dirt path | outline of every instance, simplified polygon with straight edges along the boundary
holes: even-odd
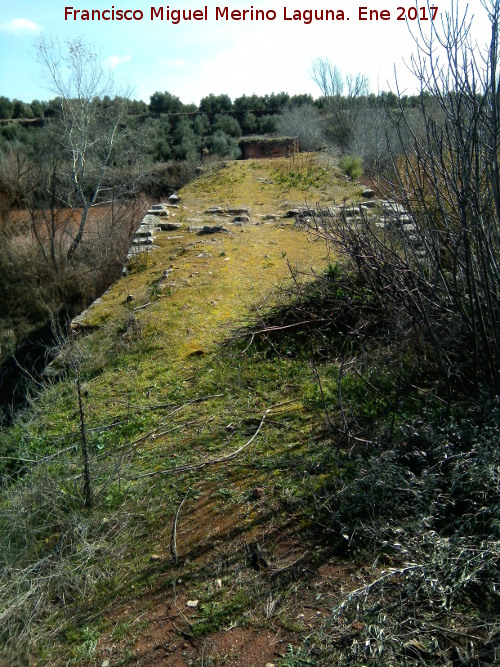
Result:
[[[356,569],[330,556],[327,548],[305,541],[303,526],[295,523],[294,514],[285,515],[277,498],[281,480],[269,484],[268,477],[247,467],[240,472],[223,469],[202,471],[193,483],[197,494],[182,509],[177,534],[181,562],[175,568],[169,545],[173,516],[167,516],[159,539],[149,546],[149,561],[144,567],[140,592],[134,587],[110,604],[94,657],[88,664],[103,666],[130,665],[175,667],[229,665],[236,667],[267,666],[290,656],[308,633],[320,630],[340,593],[355,586]],[[324,244],[307,237],[293,218],[283,217],[287,210],[314,198],[322,206],[332,203],[342,186],[317,162],[304,163],[310,180],[319,179],[317,187],[300,178],[284,159],[231,164],[227,169],[194,182],[180,193],[179,209],[170,209],[169,221],[180,223],[179,229],[156,233],[155,248],[134,258],[127,276],[117,282],[85,316],[80,326],[105,330],[107,325],[127,317],[148,343],[148,356],[140,363],[131,359],[131,374],[110,370],[88,383],[92,394],[99,396],[111,414],[118,404],[115,397],[126,395],[131,382],[154,396],[160,372],[157,360],[179,384],[203,391],[200,379],[218,365],[217,347],[235,328],[255,318],[255,311],[266,307],[276,299],[277,288],[289,289],[295,277],[323,270],[331,258]],[[150,457],[173,446],[163,437],[156,437],[145,449]],[[302,415],[301,403],[271,412],[271,420],[288,419],[291,409]],[[242,419],[227,403],[219,409],[230,433],[233,419]],[[248,221],[234,225],[235,214],[226,211],[238,207],[248,209]],[[265,567],[255,563],[252,549],[263,550],[266,561]],[[292,447],[300,446],[300,436],[279,436]],[[211,206],[224,209],[216,213],[206,213]],[[259,391],[256,386],[248,386],[249,396]],[[204,233],[203,227],[220,228],[212,233]],[[220,418],[216,408],[209,419]],[[311,428],[304,414],[305,432]]]

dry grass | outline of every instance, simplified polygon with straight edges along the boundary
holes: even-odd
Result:
[[[313,207],[317,202],[320,206],[359,199],[361,192],[361,187],[347,181],[330,156],[304,153],[291,158],[276,158],[265,160],[252,160],[228,162],[227,167],[216,173],[210,173],[188,185],[183,190],[194,210],[204,210],[212,206],[249,206],[253,215],[276,213],[281,213],[294,206],[307,204]]]

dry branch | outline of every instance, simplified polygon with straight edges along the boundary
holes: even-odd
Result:
[[[229,461],[235,458],[252,443],[259,433],[268,414],[272,408],[268,408],[263,415],[258,427],[250,439],[236,450],[227,455],[208,460],[195,464],[181,466],[168,468],[158,471],[154,471],[130,478],[132,480],[137,480],[162,474],[171,473],[181,473],[190,471],[199,470],[205,467]]]
[[[175,513],[172,528],[170,544],[170,551],[175,565],[179,564],[178,563],[177,540],[176,541],[177,530],[177,526],[178,520],[180,513],[182,507],[189,494],[189,488],[188,490],[179,504]]]

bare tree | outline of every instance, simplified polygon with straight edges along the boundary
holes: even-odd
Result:
[[[96,206],[111,202],[114,193],[107,183],[107,177],[116,155],[120,137],[120,129],[125,109],[119,99],[109,100],[114,88],[112,79],[102,67],[98,54],[83,38],[69,40],[63,47],[59,42],[42,37],[37,43],[37,57],[44,70],[50,90],[57,95],[60,102],[60,112],[56,121],[57,142],[53,145],[59,149],[58,159],[62,161],[50,183],[54,191],[54,204],[78,212],[78,223],[66,253],[68,259],[72,258],[82,241],[90,210]]]
[[[320,89],[323,99],[323,103],[328,115],[329,126],[329,132],[336,144],[344,151],[348,149],[353,139],[359,108],[359,98],[369,93],[369,78],[361,73],[355,75],[349,74],[344,77],[339,67],[331,64],[329,60],[319,58],[312,63],[312,78]]]
[[[0,166],[1,186],[8,189],[9,200],[22,206],[27,224],[7,225],[9,210],[3,213],[4,238],[11,240],[12,252],[1,254],[2,270],[14,275],[24,253],[31,257],[29,279],[18,285],[19,296],[13,300],[15,312],[32,312],[37,321],[56,311],[73,313],[84,307],[103,291],[120,274],[133,231],[139,219],[141,202],[137,195],[145,170],[138,143],[139,132],[130,137],[125,116],[128,101],[123,97],[111,97],[114,91],[113,82],[101,65],[98,53],[82,39],[70,40],[64,44],[42,38],[38,43],[37,55],[52,91],[58,96],[52,105],[56,113],[32,135],[30,143],[11,146]]]
[[[410,134],[402,157],[394,164],[395,184],[400,200],[413,215],[432,270],[433,280],[445,303],[457,313],[470,341],[474,376],[482,368],[493,387],[499,390],[500,340],[500,164],[500,109],[499,52],[500,0],[480,0],[490,22],[491,38],[486,48],[480,49],[473,38],[467,13],[459,10],[465,5],[455,0],[441,27],[434,26],[429,34],[419,33],[417,42],[419,50],[412,60],[413,72],[420,83],[422,95],[419,109],[422,131],[417,135],[403,112],[398,127],[401,136]],[[433,103],[425,102],[428,95]]]
[[[277,129],[280,134],[284,136],[297,137],[301,150],[308,151],[314,151],[319,149],[324,146],[327,142],[324,129],[324,119],[316,107],[310,104],[306,104],[301,106],[287,108],[277,117]]]
[[[389,321],[405,315],[410,326],[417,328],[431,342],[451,393],[452,386],[473,386],[477,389],[484,383],[497,395],[500,389],[500,102],[499,53],[500,0],[481,0],[490,22],[491,38],[483,49],[473,40],[471,26],[460,0],[453,0],[451,11],[428,32],[416,35],[417,52],[412,61],[413,72],[420,86],[420,104],[410,112],[403,106],[391,118],[399,139],[399,149],[393,153],[391,170],[382,174],[385,187],[398,202],[387,214],[383,232],[363,213],[361,222],[353,223],[345,216],[325,222],[317,230],[350,256],[359,273],[370,285]],[[402,210],[405,220],[403,225],[400,216]]]

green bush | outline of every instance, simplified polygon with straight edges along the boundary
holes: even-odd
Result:
[[[342,171],[353,181],[358,179],[363,173],[362,160],[361,158],[354,156],[347,155],[340,159],[339,165]]]

